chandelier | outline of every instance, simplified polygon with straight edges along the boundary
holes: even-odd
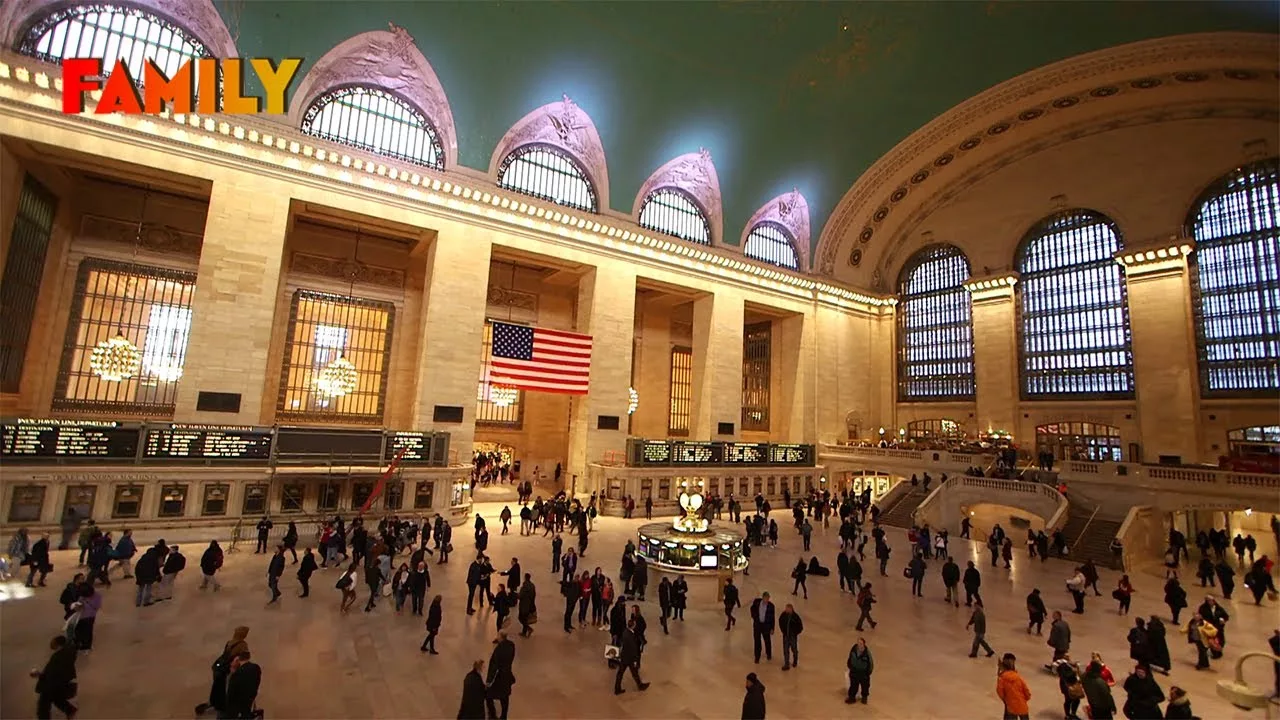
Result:
[[[638,409],[639,395],[635,387],[629,387],[629,403],[627,413],[628,415],[632,415]]]
[[[518,392],[515,388],[507,386],[491,386],[490,391],[490,399],[495,406],[505,408],[513,405],[518,398]]]
[[[339,397],[347,395],[355,391],[358,379],[358,373],[354,365],[340,353],[337,358],[322,369],[314,382],[320,392],[331,397]]]
[[[141,363],[141,353],[137,347],[120,333],[114,337],[99,343],[94,347],[90,357],[90,369],[96,375],[106,381],[117,382],[133,377],[138,373]]]

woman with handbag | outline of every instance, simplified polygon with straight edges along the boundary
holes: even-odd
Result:
[[[202,715],[211,708],[221,711],[225,707],[227,681],[231,671],[230,665],[231,659],[249,650],[246,640],[249,629],[246,625],[235,629],[231,640],[226,643],[223,651],[212,665],[212,682],[209,695],[209,701],[196,706],[195,711],[196,715]]]
[[[1130,608],[1131,598],[1135,591],[1127,574],[1121,577],[1116,588],[1112,594],[1113,598],[1117,600],[1119,604],[1118,611],[1119,616],[1128,614]]]
[[[358,568],[358,563],[353,561],[346,571],[345,570],[334,586],[341,591],[342,595],[340,606],[340,612],[344,614],[348,613],[351,607],[355,603],[357,596],[354,587],[355,582],[354,577]]]
[[[1059,688],[1064,700],[1063,707],[1067,720],[1078,720],[1079,716],[1077,714],[1081,700],[1085,697],[1085,693],[1081,678],[1079,667],[1066,656],[1055,662],[1055,671],[1059,680]]]

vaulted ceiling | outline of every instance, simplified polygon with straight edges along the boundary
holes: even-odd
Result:
[[[409,32],[438,75],[452,109],[460,164],[486,172],[495,147],[514,123],[531,110],[568,94],[595,122],[607,156],[611,209],[630,214],[636,192],[655,169],[677,155],[706,147],[715,162],[723,197],[724,239],[735,244],[752,213],[771,198],[797,187],[809,202],[814,245],[833,208],[862,172],[907,135],[959,102],[1020,73],[1074,55],[1140,39],[1214,30],[1276,31],[1277,5],[1257,2],[883,2],[873,3],[767,2],[323,2],[224,0],[216,3],[242,56],[303,57],[303,71],[337,44],[357,33],[399,25]]]

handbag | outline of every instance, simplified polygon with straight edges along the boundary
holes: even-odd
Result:
[[[525,624],[530,625],[536,624],[538,620],[538,616],[535,610],[535,612],[530,613],[526,620]]]
[[[1084,698],[1085,694],[1082,682],[1078,681],[1067,686],[1067,691],[1068,697],[1074,700],[1079,700]]]
[[[1112,597],[1117,600],[1123,600],[1124,595],[1119,589],[1115,589],[1112,593]]]

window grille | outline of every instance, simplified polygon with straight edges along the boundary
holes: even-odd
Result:
[[[66,58],[96,58],[102,60],[104,73],[109,73],[117,60],[123,60],[131,76],[139,82],[145,77],[145,61],[150,60],[170,79],[186,61],[213,55],[191,32],[140,8],[107,3],[84,3],[63,7],[47,15],[32,25],[25,33],[18,49],[20,53],[50,63],[57,63]]]
[[[746,239],[743,253],[748,257],[778,266],[795,270],[798,269],[798,258],[794,239],[782,226],[771,222],[762,222],[753,228]]]
[[[692,349],[688,347],[672,347],[670,369],[670,401],[668,434],[675,436],[688,436],[690,429],[692,390]]]
[[[14,393],[19,391],[22,374],[57,206],[57,198],[31,176],[27,174],[20,192],[9,246],[0,287],[0,391]]]
[[[1133,397],[1133,368],[1125,283],[1120,266],[1112,257],[1123,245],[1111,220],[1091,211],[1073,210],[1051,216],[1031,230],[1018,253],[1021,375],[1023,399],[1048,399],[1077,397],[1122,399]]]
[[[642,204],[639,216],[639,224],[644,228],[674,236],[681,239],[709,246],[711,242],[710,226],[705,214],[688,194],[675,188],[659,188],[648,195]]]
[[[492,361],[492,323],[487,321],[484,327],[481,372],[477,394],[477,424],[518,429],[522,427],[524,391],[501,383],[495,384],[491,379]]]
[[[395,308],[389,303],[310,290],[298,290],[293,295],[283,361],[277,419],[297,421],[378,424],[382,421],[391,355]],[[316,385],[323,371],[341,356],[354,365],[357,373],[356,387],[351,393],[335,396],[324,392]]]
[[[966,400],[975,398],[974,356],[971,299],[963,284],[970,276],[969,263],[963,252],[952,246],[940,245],[922,249],[909,260],[899,275],[899,291],[901,298],[897,314],[898,340],[898,395],[900,401]]]
[[[574,159],[560,149],[539,145],[527,145],[516,149],[503,160],[498,169],[498,186],[562,205],[592,212],[598,212],[598,203],[595,189],[589,180],[586,173]]]
[[[771,341],[771,323],[764,322],[746,326],[744,334],[743,373],[742,380],[743,388],[741,429],[745,431],[768,431],[770,427]]]
[[[196,277],[194,273],[88,258],[80,264],[52,407],[56,410],[93,411],[162,416],[173,413],[178,381],[182,374],[191,320],[190,312]],[[120,381],[108,381],[91,372],[90,360],[95,346],[121,334],[143,352],[143,363],[138,374]]]
[[[1089,422],[1062,422],[1036,426],[1036,439],[1037,453],[1044,452],[1052,453],[1055,458],[1060,460],[1093,461],[1122,461],[1121,441],[1119,427]]]
[[[908,440],[962,440],[966,437],[964,430],[955,420],[945,419],[932,419],[909,422],[906,427]]]
[[[444,154],[438,133],[425,116],[404,100],[391,93],[373,87],[349,86],[328,92],[313,101],[303,116],[300,130],[314,137],[346,145],[377,154],[443,170]]]
[[[1206,396],[1274,395],[1280,391],[1280,159],[1273,158],[1239,169],[1216,182],[1196,205],[1188,222],[1197,246],[1191,257],[1201,388]]]

